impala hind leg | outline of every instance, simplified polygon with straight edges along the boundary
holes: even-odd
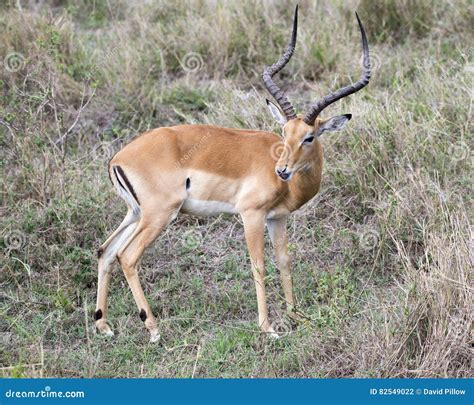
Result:
[[[107,240],[98,250],[98,275],[97,298],[96,308],[94,316],[95,320],[95,324],[98,331],[108,336],[113,336],[113,333],[107,323],[107,298],[111,275],[111,267],[120,248],[131,235],[136,227],[138,223],[139,216],[130,209],[126,216],[120,225]]]
[[[171,220],[177,215],[180,207],[173,207],[172,209],[164,211],[164,210],[142,218],[133,233],[120,249],[117,256],[121,265],[139,311],[139,316],[150,333],[152,342],[157,341],[160,336],[158,330],[156,319],[153,314],[141,286],[138,274],[138,263],[145,250],[166,227]]]
[[[252,270],[256,289],[258,313],[258,321],[260,328],[263,332],[267,333],[272,337],[277,338],[279,334],[276,334],[269,321],[266,299],[265,284],[264,246],[265,214],[259,211],[245,211],[242,215],[246,240],[251,260]]]

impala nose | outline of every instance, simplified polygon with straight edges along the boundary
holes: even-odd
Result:
[[[283,169],[279,167],[276,168],[276,172],[277,174],[281,179],[286,181],[287,180],[290,178],[291,173],[287,171],[287,167],[285,166]]]

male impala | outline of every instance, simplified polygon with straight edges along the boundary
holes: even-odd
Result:
[[[356,13],[363,46],[363,74],[360,80],[323,98],[312,106],[305,116],[297,116],[286,96],[271,78],[289,62],[295,48],[297,29],[297,11],[296,7],[291,41],[282,57],[273,65],[264,69],[263,82],[282,110],[267,100],[272,115],[282,127],[283,138],[273,133],[250,129],[234,129],[203,125],[182,125],[156,129],[143,134],[127,145],[113,157],[109,165],[109,174],[116,191],[128,204],[128,212],[121,224],[99,249],[98,278],[98,293],[95,319],[98,330],[108,335],[114,335],[107,323],[107,298],[111,265],[116,256],[121,265],[138,307],[140,317],[151,335],[151,341],[158,340],[159,334],[156,320],[146,299],[139,280],[137,269],[138,262],[144,251],[180,212],[203,216],[225,213],[240,214],[243,221],[245,237],[250,255],[258,306],[258,322],[262,331],[274,337],[278,337],[269,321],[265,294],[264,229],[266,224],[274,246],[286,303],[290,316],[294,314],[294,303],[287,245],[286,222],[288,215],[310,200],[319,191],[323,160],[323,151],[319,138],[324,131],[340,130],[350,118],[350,113],[326,119],[316,118],[325,108],[336,101],[361,89],[368,84],[370,77],[370,65],[368,44],[362,23]],[[273,152],[279,149],[281,153],[276,163]]]

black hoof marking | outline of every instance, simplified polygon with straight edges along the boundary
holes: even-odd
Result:
[[[142,308],[139,314],[140,318],[144,323],[146,321],[147,317],[146,311],[143,309]]]
[[[99,258],[100,258],[104,252],[104,248],[100,247],[97,252],[98,259]]]
[[[99,309],[95,312],[94,317],[95,321],[100,320],[102,318],[103,314],[101,309]]]

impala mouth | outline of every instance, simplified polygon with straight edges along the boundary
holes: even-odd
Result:
[[[275,173],[284,181],[289,181],[291,178],[293,173],[290,169],[289,171],[286,164],[282,169],[281,166],[276,166],[275,169]]]

